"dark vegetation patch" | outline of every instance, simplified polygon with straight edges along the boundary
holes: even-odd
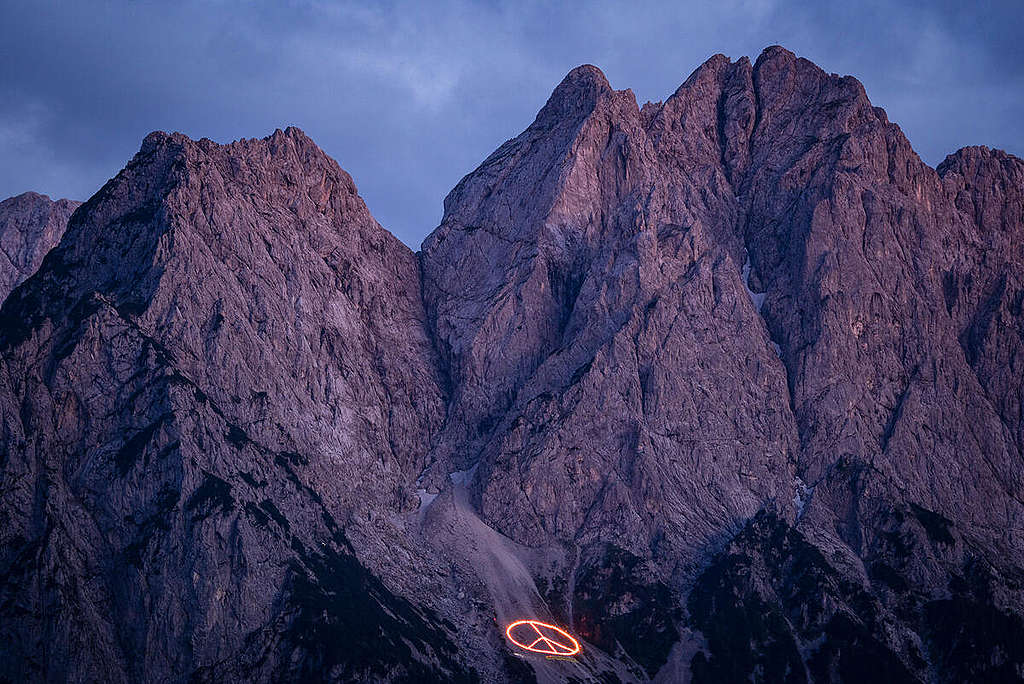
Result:
[[[195,514],[193,520],[197,522],[204,519],[217,512],[226,513],[234,508],[235,501],[231,493],[231,485],[222,479],[209,473],[205,473],[203,483],[192,493],[186,504],[186,510]]]
[[[243,429],[236,425],[230,425],[228,432],[224,435],[227,442],[237,449],[241,449],[242,448],[251,441],[248,435]]]
[[[118,221],[121,223],[150,224],[156,217],[160,206],[160,200],[151,200],[151,201],[141,204],[128,212],[119,217]]]
[[[287,458],[281,454],[275,454],[274,461],[277,466],[284,469],[287,477],[297,489],[302,490],[306,489],[292,468]]]
[[[477,432],[478,436],[484,436],[490,434],[499,423],[504,412],[494,412],[480,420],[477,427]]]
[[[265,529],[269,529],[270,517],[258,506],[252,502],[246,502],[244,506],[244,510],[247,516],[255,526]]]
[[[333,533],[339,532],[339,528],[336,522],[329,512],[325,508],[322,512],[322,518],[327,528]]]
[[[590,370],[593,363],[593,358],[591,360],[577,368],[572,375],[570,382],[570,386],[574,385],[580,381]]]
[[[1017,291],[1010,301],[1009,308],[1010,313],[1014,316],[1017,317],[1021,316],[1024,311],[1024,289]]]
[[[936,663],[941,682],[1020,682],[1024,675],[1024,621],[1018,616],[1004,613],[989,604],[963,595],[951,599],[932,601],[925,606],[925,621],[931,654]]]
[[[506,417],[513,406],[517,398],[517,390],[508,390],[503,392],[499,395],[496,407],[486,416],[479,421],[477,425],[477,434],[480,436],[486,436],[491,434],[501,423]]]
[[[1020,591],[1016,577],[1003,577],[985,559],[971,558],[964,564],[962,572],[951,578],[949,585],[950,596],[926,602],[922,608],[920,620],[922,635],[939,682],[1018,682],[1024,679],[1024,620],[1021,616],[1005,612],[994,605],[996,586],[1005,586],[1012,592]]]
[[[456,658],[457,648],[434,615],[391,593],[347,551],[347,540],[334,540],[344,542],[341,553],[329,547],[317,552],[309,552],[294,538],[293,545],[299,559],[293,564],[286,586],[286,605],[282,615],[286,620],[281,637],[281,669],[273,678],[278,681],[365,681],[379,678],[399,682],[447,681],[452,682],[478,682],[476,670],[465,668]]]
[[[150,424],[140,430],[127,440],[115,455],[114,460],[119,476],[124,477],[143,456],[147,446],[152,440],[157,430],[171,417],[166,413]]]
[[[755,681],[805,682],[810,681],[862,681],[871,677],[890,682],[918,681],[895,652],[875,636],[887,633],[879,604],[857,584],[845,579],[828,564],[823,555],[798,532],[772,514],[761,511],[699,577],[687,601],[692,621],[707,639],[707,652],[697,654],[691,664],[695,682],[739,681],[752,675]],[[805,665],[801,656],[801,648],[809,656]]]
[[[538,588],[542,593],[545,602],[554,613],[560,617],[566,617],[568,607],[566,603],[568,585],[567,576],[560,574],[556,574],[547,578],[543,585],[538,581]]]
[[[266,480],[256,480],[252,474],[246,471],[239,472],[239,476],[251,487],[255,489],[267,487],[268,483]]]
[[[508,681],[524,684],[537,684],[538,680],[532,667],[522,658],[515,656],[507,651],[503,651],[505,671],[508,676]]]
[[[6,568],[0,571],[0,606],[3,610],[3,615],[15,617],[29,614],[30,609],[15,601],[8,601],[5,595],[12,588],[16,593],[26,580],[26,575],[30,575],[35,572],[39,565],[41,553],[44,547],[43,539],[28,539],[17,533],[5,543],[5,559],[10,561]]]
[[[882,583],[891,590],[898,593],[904,593],[910,590],[910,586],[901,573],[891,566],[881,561],[877,561],[871,564],[868,573],[872,581]]]
[[[287,532],[290,528],[289,522],[272,501],[266,499],[260,502],[259,507],[261,509],[271,518]]]
[[[868,627],[855,616],[842,612],[837,612],[830,617],[823,630],[825,639],[820,648],[813,653],[807,662],[813,681],[860,682],[874,680],[888,682],[919,682],[893,651],[877,639]]]
[[[954,539],[951,530],[954,524],[948,518],[914,504],[910,504],[910,508],[932,542],[941,544],[950,545],[954,545]]]
[[[731,558],[721,563],[714,564],[703,574],[689,597],[688,606],[694,625],[702,631],[707,642],[707,653],[697,653],[690,664],[694,682],[728,682],[749,681],[782,682],[806,682],[806,677],[797,644],[779,606],[769,603],[756,594],[744,579],[750,569],[745,558]]]
[[[947,313],[951,313],[958,299],[959,289],[958,276],[956,272],[951,270],[944,273],[942,279],[942,284],[943,292]]]
[[[140,316],[146,311],[149,305],[149,300],[141,297],[137,297],[133,299],[127,299],[119,303],[116,307],[116,311],[122,319],[127,320]]]
[[[172,487],[165,487],[143,513],[130,544],[124,548],[123,553],[126,560],[136,568],[142,568],[145,555],[156,533],[169,531],[172,527],[172,515],[180,499],[180,491]],[[130,516],[126,522],[133,523],[136,516]]]
[[[294,466],[300,465],[304,466],[309,464],[309,458],[296,452],[284,451],[286,452],[280,452],[280,456]]]
[[[582,566],[577,572],[573,601],[575,622],[574,627],[580,635],[609,653],[615,653],[618,645],[652,677],[667,662],[669,651],[679,639],[677,624],[682,618],[680,599],[667,585],[658,580],[645,561],[627,551],[607,544],[596,558]]]

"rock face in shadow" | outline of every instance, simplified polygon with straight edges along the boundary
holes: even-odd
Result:
[[[373,221],[348,177],[303,134],[291,128],[263,140],[244,140],[228,146],[157,133],[148,136],[134,160],[76,213],[66,235],[33,280],[7,300],[2,311],[2,504],[3,675],[11,678],[133,681],[192,676],[200,680],[424,678],[470,677],[443,622],[396,595],[362,564],[350,542],[358,520],[406,508],[408,473],[415,473],[444,411],[431,346],[423,321],[416,256]],[[379,544],[393,537],[386,523],[373,526]]]
[[[838,77],[776,46],[755,60],[711,57],[666,102],[640,105],[590,65],[572,70],[524,133],[504,144],[449,193],[442,221],[416,255],[375,223],[346,174],[297,129],[225,145],[154,132],[123,171],[79,210],[36,274],[6,298],[0,317],[0,678],[68,680],[327,681],[851,681],[879,675],[893,681],[1011,680],[1024,676],[1024,317],[1024,162],[1000,151],[965,147],[932,170],[852,77]],[[555,621],[581,637],[584,652],[573,662],[532,658],[504,641],[504,623],[524,616]]]
[[[59,241],[65,230],[69,217],[81,203],[65,199],[52,201],[49,197],[32,192],[27,192],[0,202],[0,304],[14,288],[34,273],[40,266],[44,257]]]
[[[1024,663],[1021,636],[1024,626],[1020,613],[996,607],[993,597],[1004,582],[996,578],[984,560],[968,552],[942,592],[917,584],[913,566],[924,556],[946,556],[963,542],[948,521],[918,508],[890,511],[889,548],[865,558],[867,582],[840,571],[798,531],[772,515],[760,512],[709,566],[697,581],[687,601],[692,624],[704,633],[707,649],[693,658],[692,669],[694,682],[736,681],[753,672],[755,679],[767,681],[863,681],[873,679],[908,682],[1017,681]]]

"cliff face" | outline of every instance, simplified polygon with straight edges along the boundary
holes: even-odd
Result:
[[[44,195],[28,192],[0,202],[0,303],[18,285],[35,272],[40,266],[44,256],[57,244],[63,234],[70,216],[80,203],[65,199],[54,201]]]
[[[345,529],[406,505],[407,472],[415,472],[444,410],[422,314],[416,256],[374,223],[349,178],[302,133],[292,129],[263,140],[222,145],[153,133],[129,166],[77,212],[64,238],[29,285],[16,291],[3,308],[2,396],[4,632],[7,672],[57,679],[135,681],[194,673],[201,679],[293,678],[315,673],[328,677],[457,675],[449,637],[426,615],[389,591],[357,560]],[[386,522],[375,526],[376,544],[389,544],[393,535]]]
[[[948,597],[951,583],[977,565],[1014,578],[1022,565],[1021,481],[1020,342],[1021,161],[982,148],[958,152],[935,171],[920,161],[898,128],[870,103],[857,80],[829,75],[780,48],[770,48],[753,64],[717,56],[698,69],[667,102],[638,108],[631,93],[613,91],[594,67],[581,67],[566,77],[528,131],[503,146],[449,195],[442,225],[424,242],[424,295],[453,380],[453,406],[442,448],[475,458],[475,500],[486,521],[526,545],[560,544],[585,550],[564,571],[568,584],[604,561],[599,545],[609,543],[650,563],[653,574],[686,587],[709,553],[761,508],[827,550],[839,572],[868,587],[896,640],[885,644],[912,676],[929,676],[927,641],[916,626],[923,603]],[[911,587],[920,597],[890,596],[886,580]],[[1020,597],[1014,580],[1007,605],[1019,614]],[[796,637],[804,654],[816,633]]]
[[[905,682],[1012,678],[1024,671],[1024,386],[1024,161],[998,151],[967,147],[931,170],[853,78],[832,75],[780,48],[768,48],[755,63],[713,56],[665,102],[640,106],[590,65],[571,71],[526,131],[504,144],[447,196],[443,221],[416,256],[374,222],[347,175],[297,129],[226,145],[153,133],[126,169],[76,212],[60,244],[0,309],[1,595],[4,676],[82,679],[514,679],[602,676],[628,680],[852,680],[874,673]],[[506,621],[533,616],[557,620],[585,639],[576,663],[513,657],[502,635]]]
[[[448,197],[443,225],[424,243],[425,298],[453,379],[455,408],[441,447],[480,458],[476,481],[480,510],[489,522],[526,544],[610,541],[645,555],[660,547],[668,568],[696,563],[701,550],[772,500],[791,511],[795,490],[796,429],[785,407],[786,379],[758,314],[744,288],[739,262],[717,245],[713,217],[732,196],[723,187],[685,211],[668,206],[675,192],[661,176],[657,153],[631,92],[615,93],[596,69],[584,66],[568,76],[527,132],[498,151]]]

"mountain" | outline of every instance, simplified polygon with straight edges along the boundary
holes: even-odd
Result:
[[[447,196],[443,220],[415,255],[374,221],[347,175],[297,128],[227,145],[154,132],[122,172],[75,212],[60,243],[0,308],[0,633],[0,677],[56,680],[597,681],[1014,681],[1024,673],[1024,215],[1024,160],[986,148],[964,148],[932,170],[854,78],[831,74],[777,46],[755,60],[711,57],[664,103],[639,104],[591,65],[572,70],[524,132],[500,147]],[[510,646],[503,627],[521,617],[555,622],[582,639],[583,652],[573,660],[532,657]]]
[[[49,197],[32,192],[27,192],[0,202],[0,303],[17,286],[38,269],[44,257],[59,241],[63,234],[70,216],[80,203],[65,199],[52,201]]]
[[[354,555],[350,518],[372,521],[375,544],[401,548],[376,513],[405,505],[402,492],[444,410],[432,350],[423,320],[416,257],[372,220],[348,176],[302,133],[292,128],[264,140],[222,145],[153,133],[125,169],[76,212],[64,238],[33,279],[13,293],[0,313],[3,320],[3,545],[5,674],[40,679],[139,681],[174,675],[201,680],[323,678],[455,676],[451,640],[422,610],[388,590]]]

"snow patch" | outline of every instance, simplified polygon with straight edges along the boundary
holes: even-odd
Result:
[[[468,486],[474,477],[479,464],[478,463],[468,470],[452,472],[449,476],[452,483],[456,485]]]
[[[423,489],[415,490],[420,500],[420,513],[425,512],[426,508],[437,498],[438,494],[436,493],[430,493]]]
[[[793,502],[797,510],[797,522],[803,517],[806,506],[810,501],[813,494],[813,487],[808,488],[806,484],[801,478],[797,477],[795,480],[796,487]]]
[[[751,290],[749,285],[749,281],[752,264],[749,255],[742,269],[742,277],[744,285],[750,297],[758,312],[761,312],[766,297],[766,293],[756,293]]]

